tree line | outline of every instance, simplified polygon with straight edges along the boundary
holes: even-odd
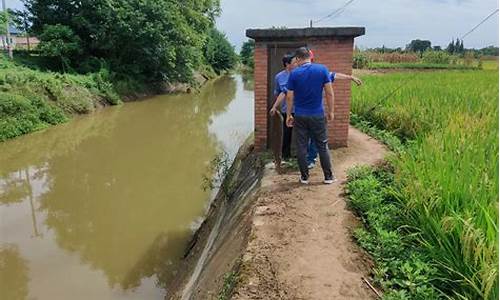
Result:
[[[385,46],[367,49],[367,50],[375,52],[386,53],[391,53],[396,52],[400,53],[407,52],[423,53],[430,50],[437,51],[445,51],[452,55],[463,55],[467,52],[471,52],[476,56],[481,56],[485,55],[490,56],[499,56],[499,48],[494,46],[490,46],[479,49],[469,48],[464,48],[463,40],[458,39],[452,39],[451,41],[445,49],[438,45],[433,46],[430,40],[425,40],[415,39],[410,42],[405,48],[400,47],[394,48],[385,47]]]
[[[422,56],[427,52],[431,51],[436,52],[441,52],[443,55],[430,54],[426,54],[426,56],[432,56],[433,60],[440,59],[447,54],[442,51],[446,51],[448,54],[462,56],[467,52],[469,52],[477,57],[482,56],[499,56],[499,47],[491,46],[479,49],[466,49],[462,40],[458,39],[452,39],[448,46],[443,50],[441,46],[433,46],[430,40],[413,39],[405,48],[400,47],[396,48],[390,48],[385,46],[366,49],[368,51],[382,53],[403,53],[407,52],[418,53]],[[254,40],[250,39],[243,43],[240,53],[241,63],[253,69],[254,63],[253,53],[255,45]],[[357,60],[355,56],[353,60]]]
[[[195,71],[208,67],[218,73],[233,68],[237,61],[237,55],[224,34],[215,28],[215,18],[221,14],[220,0],[93,0],[71,1],[47,0],[23,0],[25,10],[11,11],[10,16],[16,27],[27,34],[35,35],[41,40],[37,49],[41,56],[50,58],[53,68],[66,72],[71,71],[81,73],[96,72],[103,68],[108,69],[119,77],[127,77],[146,82],[191,82]]]

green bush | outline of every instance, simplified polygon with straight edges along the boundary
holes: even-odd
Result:
[[[62,70],[65,71],[70,67],[71,61],[76,59],[81,52],[81,41],[74,33],[72,29],[67,26],[58,24],[56,25],[45,25],[40,35],[39,34],[40,42],[38,49],[42,56],[58,59]]]
[[[155,1],[137,0],[115,0],[111,2],[107,0],[81,1],[37,0],[25,0],[24,4],[32,22],[31,30],[38,35],[44,34],[46,26],[57,26],[57,28],[69,28],[79,40],[80,53],[71,53],[67,58],[74,70],[89,72],[96,72],[102,67],[98,61],[103,60],[114,73],[124,74],[145,82],[188,82],[192,80],[193,73],[203,62],[203,48],[209,33],[209,29],[214,27],[216,17],[220,11],[219,0],[198,1],[192,0],[159,0]],[[53,48],[67,47],[58,43]],[[68,39],[58,38],[57,41],[65,41],[66,45]]]
[[[428,50],[423,53],[422,57],[422,61],[425,63],[438,64],[450,64],[451,60],[451,55],[445,51],[438,51]]]
[[[112,82],[109,71],[104,69],[95,74],[83,75],[62,74],[38,71],[19,66],[0,55],[0,141],[8,139],[66,121],[71,115],[91,112],[98,106],[109,104],[117,104],[121,102]]]
[[[375,283],[385,290],[384,299],[415,299],[428,300],[441,298],[438,292],[430,283],[435,279],[436,271],[427,257],[420,252],[418,247],[413,247],[416,241],[416,235],[407,228],[403,227],[404,223],[401,214],[404,213],[394,188],[394,176],[391,168],[381,167],[376,169],[365,166],[360,166],[348,170],[348,181],[346,189],[348,194],[348,202],[351,207],[362,219],[364,226],[355,230],[354,235],[360,245],[370,253],[375,261],[374,278]]]
[[[353,56],[353,68],[358,69],[362,69],[368,67],[368,66],[370,62],[369,57],[364,53],[360,51],[356,51]]]
[[[0,92],[0,141],[1,141],[47,127],[47,126],[57,124],[66,121],[66,118],[62,110],[56,106],[36,97],[29,99],[20,95],[17,95],[5,92]]]
[[[213,68],[215,72],[219,74],[223,71],[231,69],[235,66],[237,59],[236,54],[233,46],[229,42],[225,34],[221,32],[214,28],[215,29],[211,29],[205,46],[204,51],[205,58],[208,64]]]

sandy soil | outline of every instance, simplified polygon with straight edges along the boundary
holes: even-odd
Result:
[[[339,181],[332,185],[322,185],[323,176],[319,164],[312,172],[309,186],[298,184],[298,171],[280,175],[268,168],[262,182],[262,187],[253,214],[250,238],[242,260],[240,283],[236,286],[233,299],[375,299],[375,295],[361,279],[368,276],[370,261],[352,240],[352,229],[358,226],[357,220],[347,208],[345,200],[342,194],[347,169],[357,164],[374,164],[383,159],[386,152],[385,147],[373,139],[353,128],[349,130],[349,147],[332,151],[335,171]]]

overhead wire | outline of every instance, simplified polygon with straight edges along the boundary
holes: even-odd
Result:
[[[386,100],[393,95],[420,74],[417,71],[413,76],[409,77],[398,86],[383,97],[370,108],[369,111],[371,111],[382,104],[382,102]],[[497,8],[485,18],[470,30],[462,36],[461,40],[462,40],[478,28],[490,18],[494,15],[499,12],[499,9]]]
[[[350,0],[345,3],[339,8],[335,10],[329,14],[317,20],[313,21],[311,21],[311,24],[315,24],[323,21],[327,19],[337,17],[344,12],[347,7],[348,6],[354,2],[356,0]]]

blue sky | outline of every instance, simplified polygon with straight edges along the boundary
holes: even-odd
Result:
[[[384,45],[388,47],[404,47],[412,38],[430,39],[434,45],[446,46],[452,38],[461,36],[473,27],[499,6],[497,0],[385,0],[381,1],[367,0],[355,0],[338,18],[325,20],[315,26],[361,25],[366,27],[366,35],[357,39],[356,44],[361,47],[374,47]],[[238,48],[245,39],[245,28],[267,28],[273,26],[300,27],[307,27],[310,19],[317,20],[342,6],[347,0],[221,0],[222,8],[222,14],[217,21],[217,27],[226,33],[231,42]],[[499,27],[498,14],[490,19],[464,40],[465,47],[484,47],[490,45],[498,46]],[[20,0],[7,0],[7,5],[11,7],[22,7]]]

